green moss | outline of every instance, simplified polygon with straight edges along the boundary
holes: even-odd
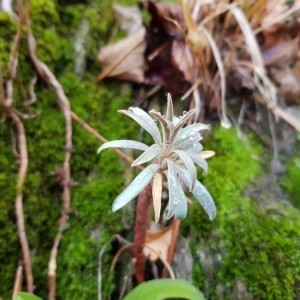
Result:
[[[289,194],[292,202],[299,210],[300,207],[300,197],[299,199],[300,191],[300,183],[299,185],[300,179],[300,157],[298,156],[288,163],[287,168],[287,173],[283,180],[282,184],[285,189]]]
[[[116,154],[109,151],[100,156],[95,153],[101,143],[78,124],[73,123],[73,147],[71,165],[72,175],[75,185],[72,191],[72,212],[58,252],[58,274],[57,299],[70,299],[79,298],[96,299],[98,254],[102,246],[108,242],[109,238],[120,229],[120,213],[111,214],[111,203],[123,188],[123,170]],[[29,62],[26,39],[22,39],[20,50],[20,85],[15,85],[16,102],[22,112],[33,112],[40,111],[40,115],[24,122],[26,132],[29,158],[29,166],[24,188],[24,207],[27,237],[34,255],[33,266],[36,289],[35,293],[47,299],[47,277],[48,261],[52,244],[58,229],[58,221],[60,214],[62,189],[54,173],[62,167],[64,157],[65,135],[65,124],[63,115],[57,104],[57,97],[54,91],[49,89],[39,81],[35,89],[38,101],[28,110],[21,106],[21,100],[27,100],[18,89],[22,84],[25,90],[34,72]],[[37,54],[55,73],[62,85],[71,103],[72,109],[108,139],[125,137],[129,138],[135,127],[131,125],[129,119],[116,112],[119,108],[127,108],[131,93],[123,94],[113,83],[95,84],[95,74],[87,73],[82,81],[72,74],[74,59],[73,36],[86,10],[82,4],[67,5],[65,12],[78,13],[78,18],[69,20],[75,27],[71,28],[64,22],[61,27],[59,20],[67,14],[57,14],[64,10],[53,1],[37,1],[32,1],[32,19],[33,31],[37,41]],[[12,152],[11,123],[0,126],[0,188],[1,192],[0,203],[0,238],[7,243],[0,245],[0,259],[3,263],[0,269],[4,272],[1,276],[0,295],[5,299],[10,299],[16,268],[21,255],[16,229],[14,211],[15,186],[17,178],[18,167]],[[109,12],[110,1],[102,1],[95,14],[90,7],[85,13],[91,24],[91,33],[95,46],[104,36],[105,27],[112,21],[112,13],[101,19],[98,29],[96,22],[97,13]],[[10,42],[15,32],[16,26],[12,22],[12,27],[6,26],[5,44],[8,56],[10,49]],[[110,290],[110,278],[106,275],[103,280],[104,295]],[[103,272],[107,273],[110,258],[108,253],[104,258]],[[0,21],[11,22],[8,16],[0,14]],[[96,228],[101,228],[99,237],[95,238]],[[96,46],[92,49],[86,49],[91,54],[96,52]],[[81,5],[81,10],[75,10]]]
[[[218,128],[213,131],[213,136],[206,144],[204,149],[210,149],[215,151],[217,155],[209,160],[209,173],[204,179],[205,184],[211,193],[216,202],[217,208],[217,218],[212,222],[208,221],[206,216],[201,207],[196,202],[191,206],[188,213],[188,218],[182,222],[183,232],[193,240],[203,243],[210,249],[210,255],[214,258],[215,253],[225,252],[221,267],[212,271],[214,275],[209,283],[210,289],[209,294],[212,299],[218,298],[216,291],[219,284],[223,285],[233,292],[237,280],[242,280],[255,299],[294,299],[299,291],[299,275],[300,261],[299,256],[300,218],[299,211],[287,206],[280,205],[274,210],[260,211],[255,200],[244,197],[243,192],[247,186],[253,182],[261,172],[260,161],[262,150],[261,146],[250,136],[246,142],[241,142],[237,136],[234,130],[225,130]],[[199,278],[199,268],[195,271],[194,278]],[[204,285],[197,285],[204,291]],[[293,186],[298,186],[296,181]]]
[[[60,19],[56,8],[56,1],[50,0],[32,0],[31,3],[31,22],[34,30],[35,29],[39,32],[43,31],[45,28],[53,26],[59,23]]]
[[[16,228],[14,208],[15,190],[15,186],[17,178],[17,168],[15,160],[11,150],[10,135],[9,126],[3,125],[0,128],[0,147],[1,151],[0,158],[0,226],[0,239],[2,242],[0,246],[1,276],[0,295],[5,299],[9,299],[7,291],[12,290],[16,268],[19,256],[18,241],[16,234]]]
[[[4,78],[7,78],[8,74],[8,70],[7,69],[8,67],[9,57],[11,50],[11,44],[13,40],[16,33],[17,27],[16,21],[14,20],[12,16],[7,13],[3,12],[0,12],[0,64]]]
[[[226,235],[224,234],[224,245],[228,252],[225,258],[223,267],[220,274],[228,285],[232,285],[238,277],[247,285],[249,291],[253,294],[255,299],[295,299],[300,291],[299,285],[300,279],[300,254],[299,250],[300,244],[300,225],[299,212],[292,208],[286,207],[282,207],[282,211],[259,211],[255,206],[249,211],[241,210],[239,214],[229,215],[226,222]]]
[[[204,139],[204,150],[212,150],[216,152],[215,156],[208,160],[209,168],[208,175],[202,178],[202,180],[210,192],[214,199],[217,207],[217,218],[211,223],[200,205],[194,201],[188,212],[188,217],[182,224],[184,232],[194,238],[208,238],[211,234],[212,230],[218,226],[221,219],[230,211],[235,210],[246,203],[241,195],[246,186],[251,182],[260,171],[259,157],[262,150],[261,146],[254,141],[251,137],[244,143],[238,138],[234,129],[228,130],[220,128],[215,128],[210,137]],[[201,173],[197,176],[201,179]]]

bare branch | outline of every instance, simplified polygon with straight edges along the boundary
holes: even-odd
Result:
[[[31,30],[29,10],[26,19],[28,30],[28,44],[30,57],[38,73],[42,78],[46,82],[55,90],[59,101],[59,105],[64,115],[65,121],[66,142],[65,143],[65,154],[63,166],[63,171],[64,175],[62,201],[63,208],[59,222],[59,229],[52,248],[50,256],[48,272],[49,296],[49,300],[54,300],[56,297],[56,260],[58,249],[61,239],[63,230],[69,217],[71,197],[71,178],[70,163],[72,147],[72,125],[71,110],[69,101],[64,92],[63,88],[55,76],[48,67],[48,66],[39,59],[36,54],[36,46],[35,39]]]
[[[27,172],[28,166],[28,158],[27,145],[25,131],[24,126],[22,122],[15,112],[13,112],[9,115],[17,129],[17,142],[19,153],[20,163],[18,175],[17,188],[17,192],[15,202],[15,210],[17,222],[18,233],[23,255],[25,270],[27,285],[27,290],[32,293],[34,289],[34,284],[33,280],[31,259],[30,255],[30,251],[26,234],[24,217],[23,204],[23,187]]]

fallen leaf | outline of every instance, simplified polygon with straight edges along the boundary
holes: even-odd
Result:
[[[148,231],[146,237],[146,241],[145,246],[143,251],[145,256],[149,258],[151,261],[155,261],[159,258],[163,258],[161,259],[167,260],[168,254],[168,250],[170,243],[171,245],[172,231],[172,227],[168,227],[160,230],[154,231]]]
[[[115,4],[114,3],[113,8],[116,14],[117,19],[120,24],[121,29],[125,31],[126,32],[128,36],[138,31],[142,26],[142,18],[140,10],[137,7],[133,6],[124,6],[119,4]]]
[[[287,66],[286,66],[279,69],[280,68],[271,68],[270,70],[272,78],[273,78],[278,85],[279,87],[279,92],[285,99],[286,100],[290,102],[299,103],[300,105],[300,76],[292,69]]]
[[[138,82],[144,82],[144,71],[145,67],[144,54],[146,47],[144,39],[145,35],[145,30],[142,26],[138,31],[124,39],[112,45],[109,45],[101,49],[101,50],[98,56],[99,61],[101,62],[104,68],[102,72],[97,78],[98,81],[106,77],[115,77],[121,79],[133,81]]]

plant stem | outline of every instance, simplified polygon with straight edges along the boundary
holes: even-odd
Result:
[[[149,221],[152,199],[152,182],[147,185],[145,189],[140,193],[137,206],[136,219],[135,226],[134,247],[135,269],[135,274],[138,284],[144,282],[144,276],[145,258],[143,252],[144,245],[145,243],[147,230],[149,225]]]

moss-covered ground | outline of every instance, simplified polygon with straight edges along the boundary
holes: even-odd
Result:
[[[244,190],[256,180],[262,171],[260,166],[263,149],[259,142],[251,137],[245,142],[240,141],[234,130],[222,130],[216,125],[205,147],[216,152],[216,156],[209,160],[209,174],[203,180],[215,199],[218,211],[217,219],[210,223],[199,205],[190,206],[187,219],[182,222],[182,233],[189,237],[194,258],[194,284],[204,290],[205,276],[202,265],[197,262],[199,244],[205,243],[212,253],[221,254],[222,258],[212,275],[209,290],[209,299],[218,299],[217,288],[220,284],[233,290],[237,280],[241,280],[255,299],[296,299],[300,294],[300,225],[299,202],[299,158],[290,163],[286,178],[282,184],[291,195],[291,199],[295,206],[282,204],[275,208],[259,209],[256,200],[244,196]],[[110,0],[74,1],[31,0],[33,32],[37,40],[37,54],[55,73],[69,98],[73,111],[108,139],[133,138],[138,136],[138,128],[127,118],[115,112],[120,109],[131,105],[132,94],[115,82],[107,81],[96,84],[95,78],[100,69],[95,58],[99,47],[104,45],[109,37],[113,22],[113,15]],[[124,186],[124,171],[118,156],[111,151],[105,151],[100,157],[95,154],[100,142],[74,122],[73,127],[73,144],[71,169],[74,186],[72,190],[72,211],[58,252],[57,269],[57,299],[97,299],[97,277],[98,255],[103,246],[108,244],[112,235],[122,231],[121,213],[111,214],[111,203]],[[27,86],[34,72],[28,57],[25,37],[21,42],[19,70],[15,84],[16,108],[25,113],[41,112],[35,118],[24,120],[28,146],[29,166],[24,188],[24,203],[27,234],[32,251],[36,293],[47,300],[47,266],[53,241],[57,232],[61,206],[61,188],[55,175],[63,163],[65,138],[64,118],[58,106],[56,94],[39,79],[35,89],[38,101],[29,108],[21,105],[29,94]],[[0,124],[0,296],[4,299],[10,299],[17,265],[21,255],[15,224],[14,201],[18,167],[13,151],[12,124],[8,121]],[[86,71],[81,78],[74,75],[75,57],[74,42],[76,33],[84,17],[89,21],[90,29],[86,42]],[[0,54],[2,66],[6,65],[16,24],[9,15],[0,12]],[[103,258],[103,297],[107,295],[111,285],[108,274],[110,258],[108,254]],[[134,5],[138,1],[118,1]],[[4,78],[8,74],[3,67]]]
[[[244,192],[247,186],[254,185],[263,171],[261,167],[262,146],[250,136],[246,142],[242,142],[237,136],[235,130],[225,130],[217,127],[213,132],[213,138],[207,145],[217,153],[210,161],[210,170],[204,181],[217,203],[218,214],[215,221],[209,222],[199,205],[193,205],[189,211],[188,219],[183,222],[183,231],[191,240],[191,247],[195,261],[199,261],[195,247],[201,243],[206,244],[215,260],[220,262],[214,264],[215,268],[212,275],[207,292],[209,299],[230,299],[237,294],[234,290],[238,281],[242,281],[247,291],[256,299],[298,299],[300,291],[300,214],[297,208],[280,201],[275,207],[260,209],[256,199],[244,196]],[[283,180],[292,193],[292,198],[297,198],[296,192],[298,185],[290,175],[300,176],[298,165],[293,163],[288,170],[288,176]],[[201,271],[202,264],[194,263],[194,283],[205,291],[203,275]],[[218,293],[217,289],[220,285],[226,287],[227,293]]]

